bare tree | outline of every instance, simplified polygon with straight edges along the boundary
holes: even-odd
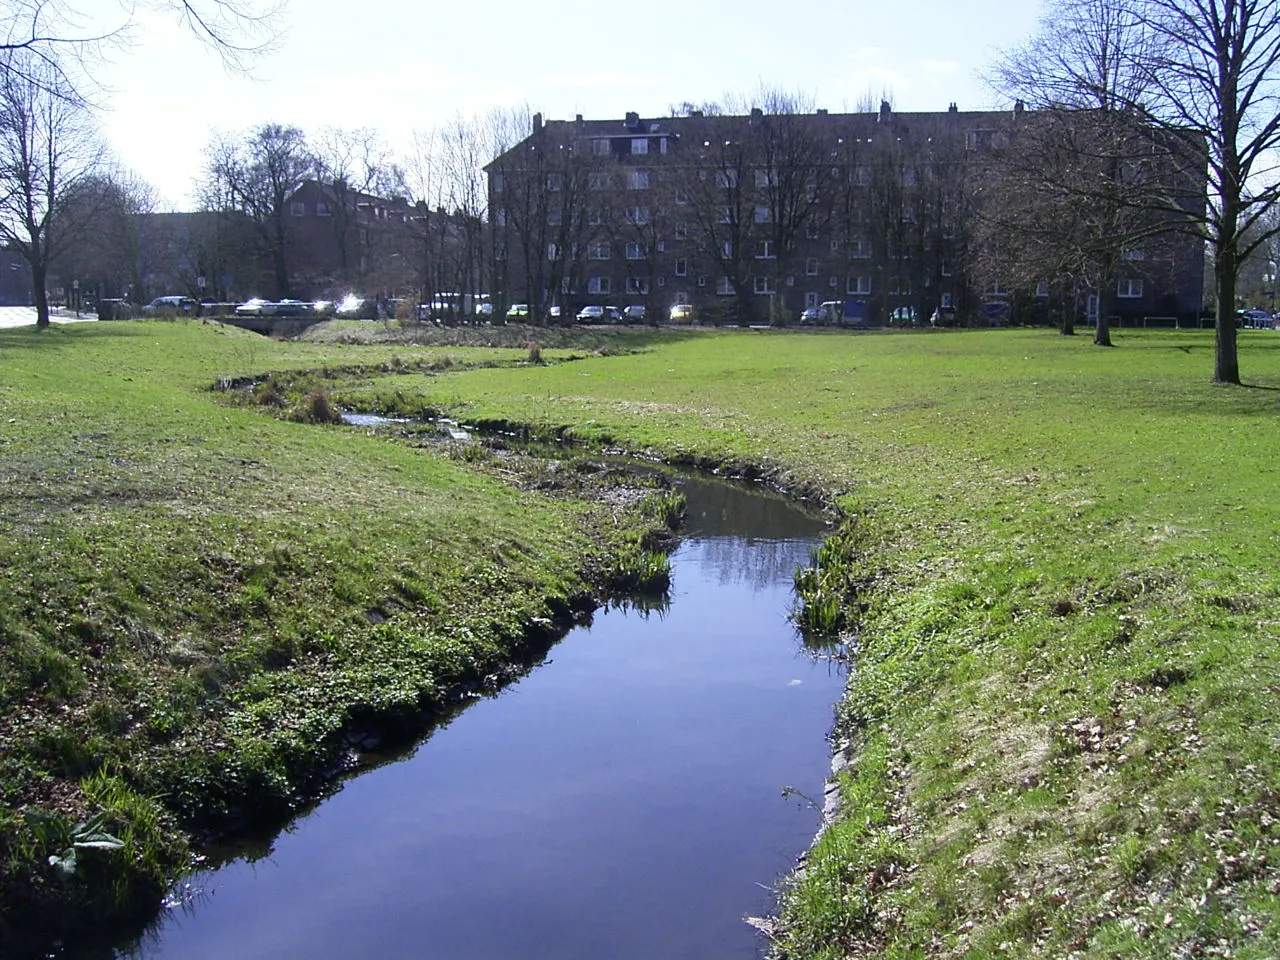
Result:
[[[1173,229],[1190,225],[1198,203],[1184,188],[1197,180],[1184,169],[1189,141],[1184,131],[1162,131],[1151,124],[1141,106],[1153,88],[1149,64],[1166,50],[1168,42],[1145,27],[1136,2],[1128,0],[1055,0],[1035,37],[1021,48],[1005,54],[996,67],[992,85],[1020,101],[1009,147],[998,152],[986,192],[1006,202],[985,202],[979,228],[990,237],[1000,237],[1005,267],[1025,282],[1051,281],[1070,289],[1073,301],[1082,288],[1097,292],[1095,344],[1112,346],[1108,321],[1122,272],[1132,272],[1143,247]],[[1063,333],[1074,328],[1064,319]],[[1024,100],[1033,110],[1021,111]]]
[[[1176,132],[1187,131],[1196,136],[1187,142],[1204,148],[1189,151],[1187,166],[1207,167],[1209,197],[1199,227],[1212,247],[1217,295],[1215,382],[1240,383],[1236,336],[1236,286],[1240,268],[1254,249],[1268,242],[1278,227],[1266,225],[1265,217],[1280,193],[1280,182],[1275,175],[1274,156],[1280,145],[1280,0],[1134,0],[1140,23],[1152,38],[1151,48],[1138,65],[1145,83],[1146,109],[1153,120]]]
[[[120,297],[130,293],[138,297],[145,296],[143,217],[153,212],[156,206],[155,190],[149,183],[126,171],[108,172],[89,174],[62,192],[57,202],[54,222],[57,229],[70,235],[67,245],[57,258],[53,269],[64,288],[79,284],[80,293],[96,292],[98,297]]]
[[[0,52],[23,52],[23,57],[6,60],[2,69],[21,72],[25,81],[44,84],[50,94],[84,102],[100,91],[93,78],[93,69],[106,54],[132,43],[136,37],[135,13],[142,7],[169,14],[218,55],[229,70],[244,71],[254,57],[270,49],[276,39],[284,0],[135,0],[123,3],[111,13],[69,0],[6,0],[0,12]]]
[[[90,179],[106,169],[106,154],[88,112],[75,99],[59,93],[62,80],[56,69],[23,50],[8,53],[6,62],[22,61],[14,70],[0,70],[0,241],[19,252],[30,265],[39,329],[49,326],[50,317],[47,287],[50,265],[84,235],[97,215],[103,192],[91,190]],[[83,190],[85,201],[60,217],[55,216],[62,198]]]
[[[289,238],[288,223],[288,199],[301,183],[314,173],[315,163],[303,134],[298,128],[268,122],[247,136],[218,136],[209,147],[205,181],[201,190],[206,209],[242,216],[254,227],[260,251],[269,263],[276,297],[289,297],[291,288],[287,256]]]
[[[316,138],[315,153],[315,175],[329,196],[329,220],[337,247],[342,280],[349,282],[353,263],[352,246],[360,202],[371,195],[383,197],[404,194],[406,190],[404,174],[393,160],[391,151],[376,132],[367,128],[352,130],[330,127],[322,129]]]

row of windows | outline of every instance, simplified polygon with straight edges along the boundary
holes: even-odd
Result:
[[[851,296],[869,296],[872,292],[872,277],[864,275],[851,275],[845,278],[844,293]],[[1117,296],[1124,298],[1139,298],[1143,296],[1143,281],[1138,278],[1118,281]],[[912,289],[910,277],[891,277],[885,285],[889,296],[911,296]],[[588,294],[608,294],[612,292],[612,278],[607,276],[589,276],[587,283]],[[627,277],[625,292],[647,294],[650,290],[650,280],[644,277]],[[775,292],[774,278],[769,276],[753,277],[753,289],[756,294],[771,294]],[[728,278],[718,277],[716,287],[719,295],[732,295],[736,291]],[[1006,296],[1011,292],[999,282],[989,285],[984,291],[985,296]],[[940,294],[942,307],[947,308],[953,306],[953,296],[949,291]],[[677,263],[676,276],[687,277],[687,264],[682,260]],[[1039,284],[1036,293],[1037,297],[1048,297],[1048,284]],[[827,285],[834,290],[839,288],[839,277],[831,276]],[[705,286],[707,278],[701,275],[697,280],[698,287]],[[806,306],[810,298],[816,299],[818,294],[811,292],[806,294]],[[566,293],[573,293],[567,280],[563,285]],[[657,277],[657,283],[661,288],[665,283],[665,277]],[[676,297],[680,303],[688,298]]]

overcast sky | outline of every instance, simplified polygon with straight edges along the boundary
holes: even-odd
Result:
[[[171,20],[155,14],[142,14],[133,47],[114,56],[101,75],[110,88],[104,122],[110,144],[125,165],[156,186],[167,209],[189,209],[207,144],[214,130],[241,131],[271,120],[313,131],[325,126],[376,128],[393,147],[408,149],[414,131],[430,129],[456,114],[479,115],[494,107],[528,105],[551,119],[621,117],[632,109],[644,116],[666,116],[674,103],[717,101],[727,93],[746,94],[763,86],[804,94],[833,112],[854,109],[860,99],[888,91],[898,111],[935,111],[956,102],[962,110],[999,106],[981,80],[996,50],[1018,44],[1032,33],[1040,8],[1036,0],[769,0],[657,0],[619,5],[585,0],[289,0],[277,51],[255,62],[252,78],[228,75],[218,60]]]

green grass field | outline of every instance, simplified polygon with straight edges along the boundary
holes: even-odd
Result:
[[[843,810],[785,892],[775,938],[784,957],[1272,957],[1280,954],[1280,793],[1275,721],[1280,585],[1276,569],[1280,333],[1241,331],[1242,388],[1211,385],[1212,333],[1116,331],[1113,351],[1041,330],[865,335],[763,331],[620,331],[605,343],[544,345],[542,364],[526,363],[530,348],[353,343],[349,331],[288,345],[199,324],[115,324],[0,335],[0,502],[3,506],[0,691],[6,863],[58,847],[19,813],[24,802],[74,818],[105,807],[156,838],[133,854],[164,859],[169,822],[224,803],[212,771],[237,770],[284,803],[312,736],[356,712],[418,701],[442,658],[493,662],[502,643],[460,648],[481,624],[504,638],[535,615],[540,599],[584,589],[576,571],[607,548],[582,536],[583,500],[545,497],[530,511],[485,463],[287,419],[320,389],[332,404],[509,423],[756,476],[837,504],[846,520],[804,583],[810,603],[857,632],[857,655],[836,725]],[[214,380],[291,371],[275,408],[209,392]],[[441,596],[466,598],[461,612],[441,608]],[[422,635],[445,645],[413,657]],[[177,782],[188,792],[156,801]]]
[[[880,336],[722,332],[637,354],[538,368],[449,374],[427,384],[424,401],[467,419],[509,418],[673,457],[758,467],[779,484],[827,491],[849,518],[821,580],[857,623],[860,650],[835,735],[852,762],[840,776],[846,807],[784,899],[778,951],[788,957],[1062,956],[1280,956],[1276,707],[1280,582],[1277,570],[1280,335],[1242,332],[1243,389],[1211,385],[1211,334],[1117,331],[1114,351],[1042,330]]]

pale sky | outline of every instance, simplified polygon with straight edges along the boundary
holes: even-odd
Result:
[[[431,129],[461,112],[464,117],[526,104],[551,119],[619,119],[629,111],[658,118],[683,101],[699,103],[769,87],[802,94],[834,113],[853,109],[863,96],[888,91],[899,111],[941,111],[954,101],[962,111],[999,106],[980,79],[997,50],[1019,44],[1031,34],[1041,7],[1033,0],[800,0],[789,4],[762,0],[657,0],[623,5],[587,0],[467,0],[289,0],[277,50],[254,64],[253,79],[226,74],[215,54],[203,49],[170,19],[142,14],[134,45],[99,72],[110,89],[103,121],[110,145],[124,164],[156,187],[165,209],[192,209],[194,181],[201,176],[205,148],[214,131],[243,131],[267,121],[295,125],[310,133],[326,126],[376,129],[393,148],[407,151],[415,131]]]

